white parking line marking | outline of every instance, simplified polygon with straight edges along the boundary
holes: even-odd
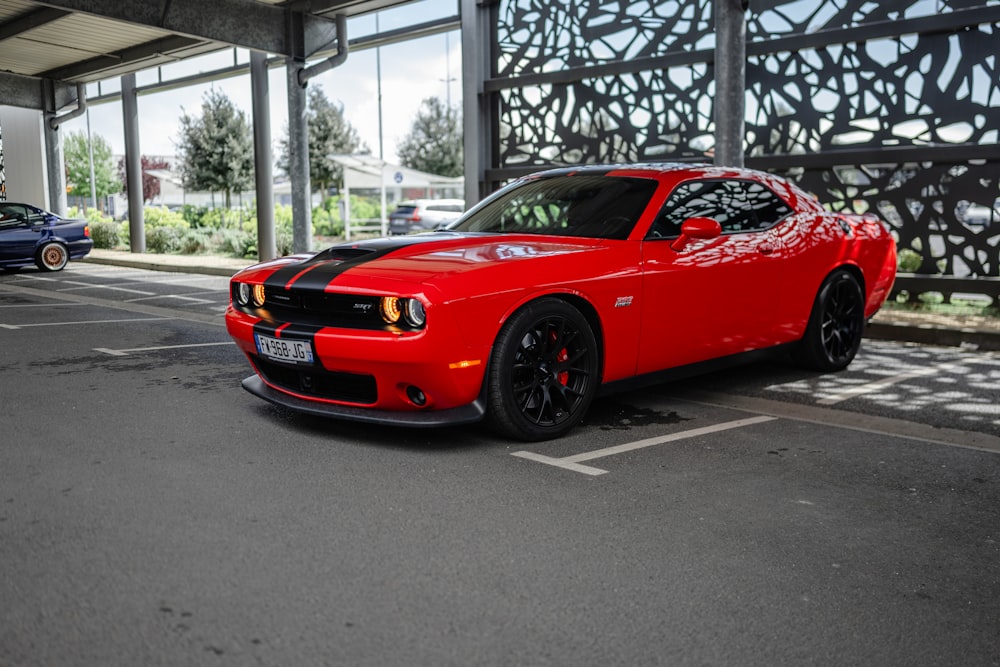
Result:
[[[131,303],[159,299],[176,299],[189,302],[193,304],[210,304],[214,301],[181,295],[166,294],[168,295],[157,295],[144,297],[140,297],[126,300],[127,303]]]
[[[560,458],[555,458],[532,452],[524,451],[513,452],[511,455],[593,476],[607,474],[607,470],[579,464],[580,462],[606,457],[652,446],[767,422],[777,420],[774,416],[761,415],[671,434],[647,439]]]
[[[89,304],[77,303],[56,303],[50,304],[47,303],[43,304],[8,304],[0,305],[0,308],[50,308],[57,307],[80,306],[88,305]]]
[[[227,341],[223,342],[187,344],[164,346],[154,346],[138,348],[123,349],[93,348],[96,351],[115,356],[126,356],[131,353],[174,349],[203,347],[229,345],[234,345],[234,341]]]
[[[0,328],[10,329],[12,330],[36,327],[61,326],[91,324],[121,323],[128,322],[160,321],[174,318],[156,317],[150,318],[134,318],[106,320],[79,321],[67,322],[41,323],[14,325],[4,324],[0,323]]]
[[[964,361],[959,361],[915,369],[901,373],[865,384],[852,387],[818,400],[816,404],[827,406],[836,404],[864,394],[873,393],[893,385],[907,380],[954,370],[964,365]]]
[[[61,281],[66,284],[78,285],[78,287],[64,288],[57,290],[59,292],[66,292],[87,289],[102,289],[125,292],[135,294],[152,296],[156,293],[152,292],[109,285],[104,285],[87,283],[76,281]]]

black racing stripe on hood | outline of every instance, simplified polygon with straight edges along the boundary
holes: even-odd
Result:
[[[281,289],[291,288],[310,290],[322,290],[339,275],[352,268],[385,256],[399,249],[422,243],[441,240],[443,237],[432,235],[417,235],[415,236],[377,239],[350,244],[340,244],[327,249],[307,260],[278,269],[265,280],[264,286]]]

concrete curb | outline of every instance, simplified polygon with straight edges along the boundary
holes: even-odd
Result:
[[[81,261],[88,263],[179,273],[190,273],[226,277],[230,277],[246,266],[252,265],[255,261],[205,256],[184,256],[141,254],[133,254],[111,251],[95,251]]]
[[[1000,351],[1000,333],[966,328],[952,328],[933,325],[915,325],[911,323],[883,322],[873,323],[866,327],[864,337],[868,339],[916,343],[927,345],[964,348],[981,351]]]

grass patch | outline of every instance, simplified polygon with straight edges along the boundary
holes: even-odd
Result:
[[[995,304],[991,304],[988,297],[982,298],[964,298],[957,296],[953,296],[950,303],[945,303],[941,294],[932,292],[919,295],[916,301],[909,301],[906,294],[898,295],[895,300],[891,299],[886,301],[883,307],[887,310],[928,313],[958,316],[978,316],[1000,318],[1000,308]]]

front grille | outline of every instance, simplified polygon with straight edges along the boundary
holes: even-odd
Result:
[[[272,362],[255,355],[254,363],[262,376],[268,383],[298,394],[318,398],[370,405],[376,403],[378,396],[375,378],[370,375],[328,371],[316,366],[295,366]]]
[[[385,325],[379,314],[377,297],[327,293],[319,291],[289,290],[279,288],[265,287],[265,308],[275,319],[289,321],[356,328],[382,329]]]

